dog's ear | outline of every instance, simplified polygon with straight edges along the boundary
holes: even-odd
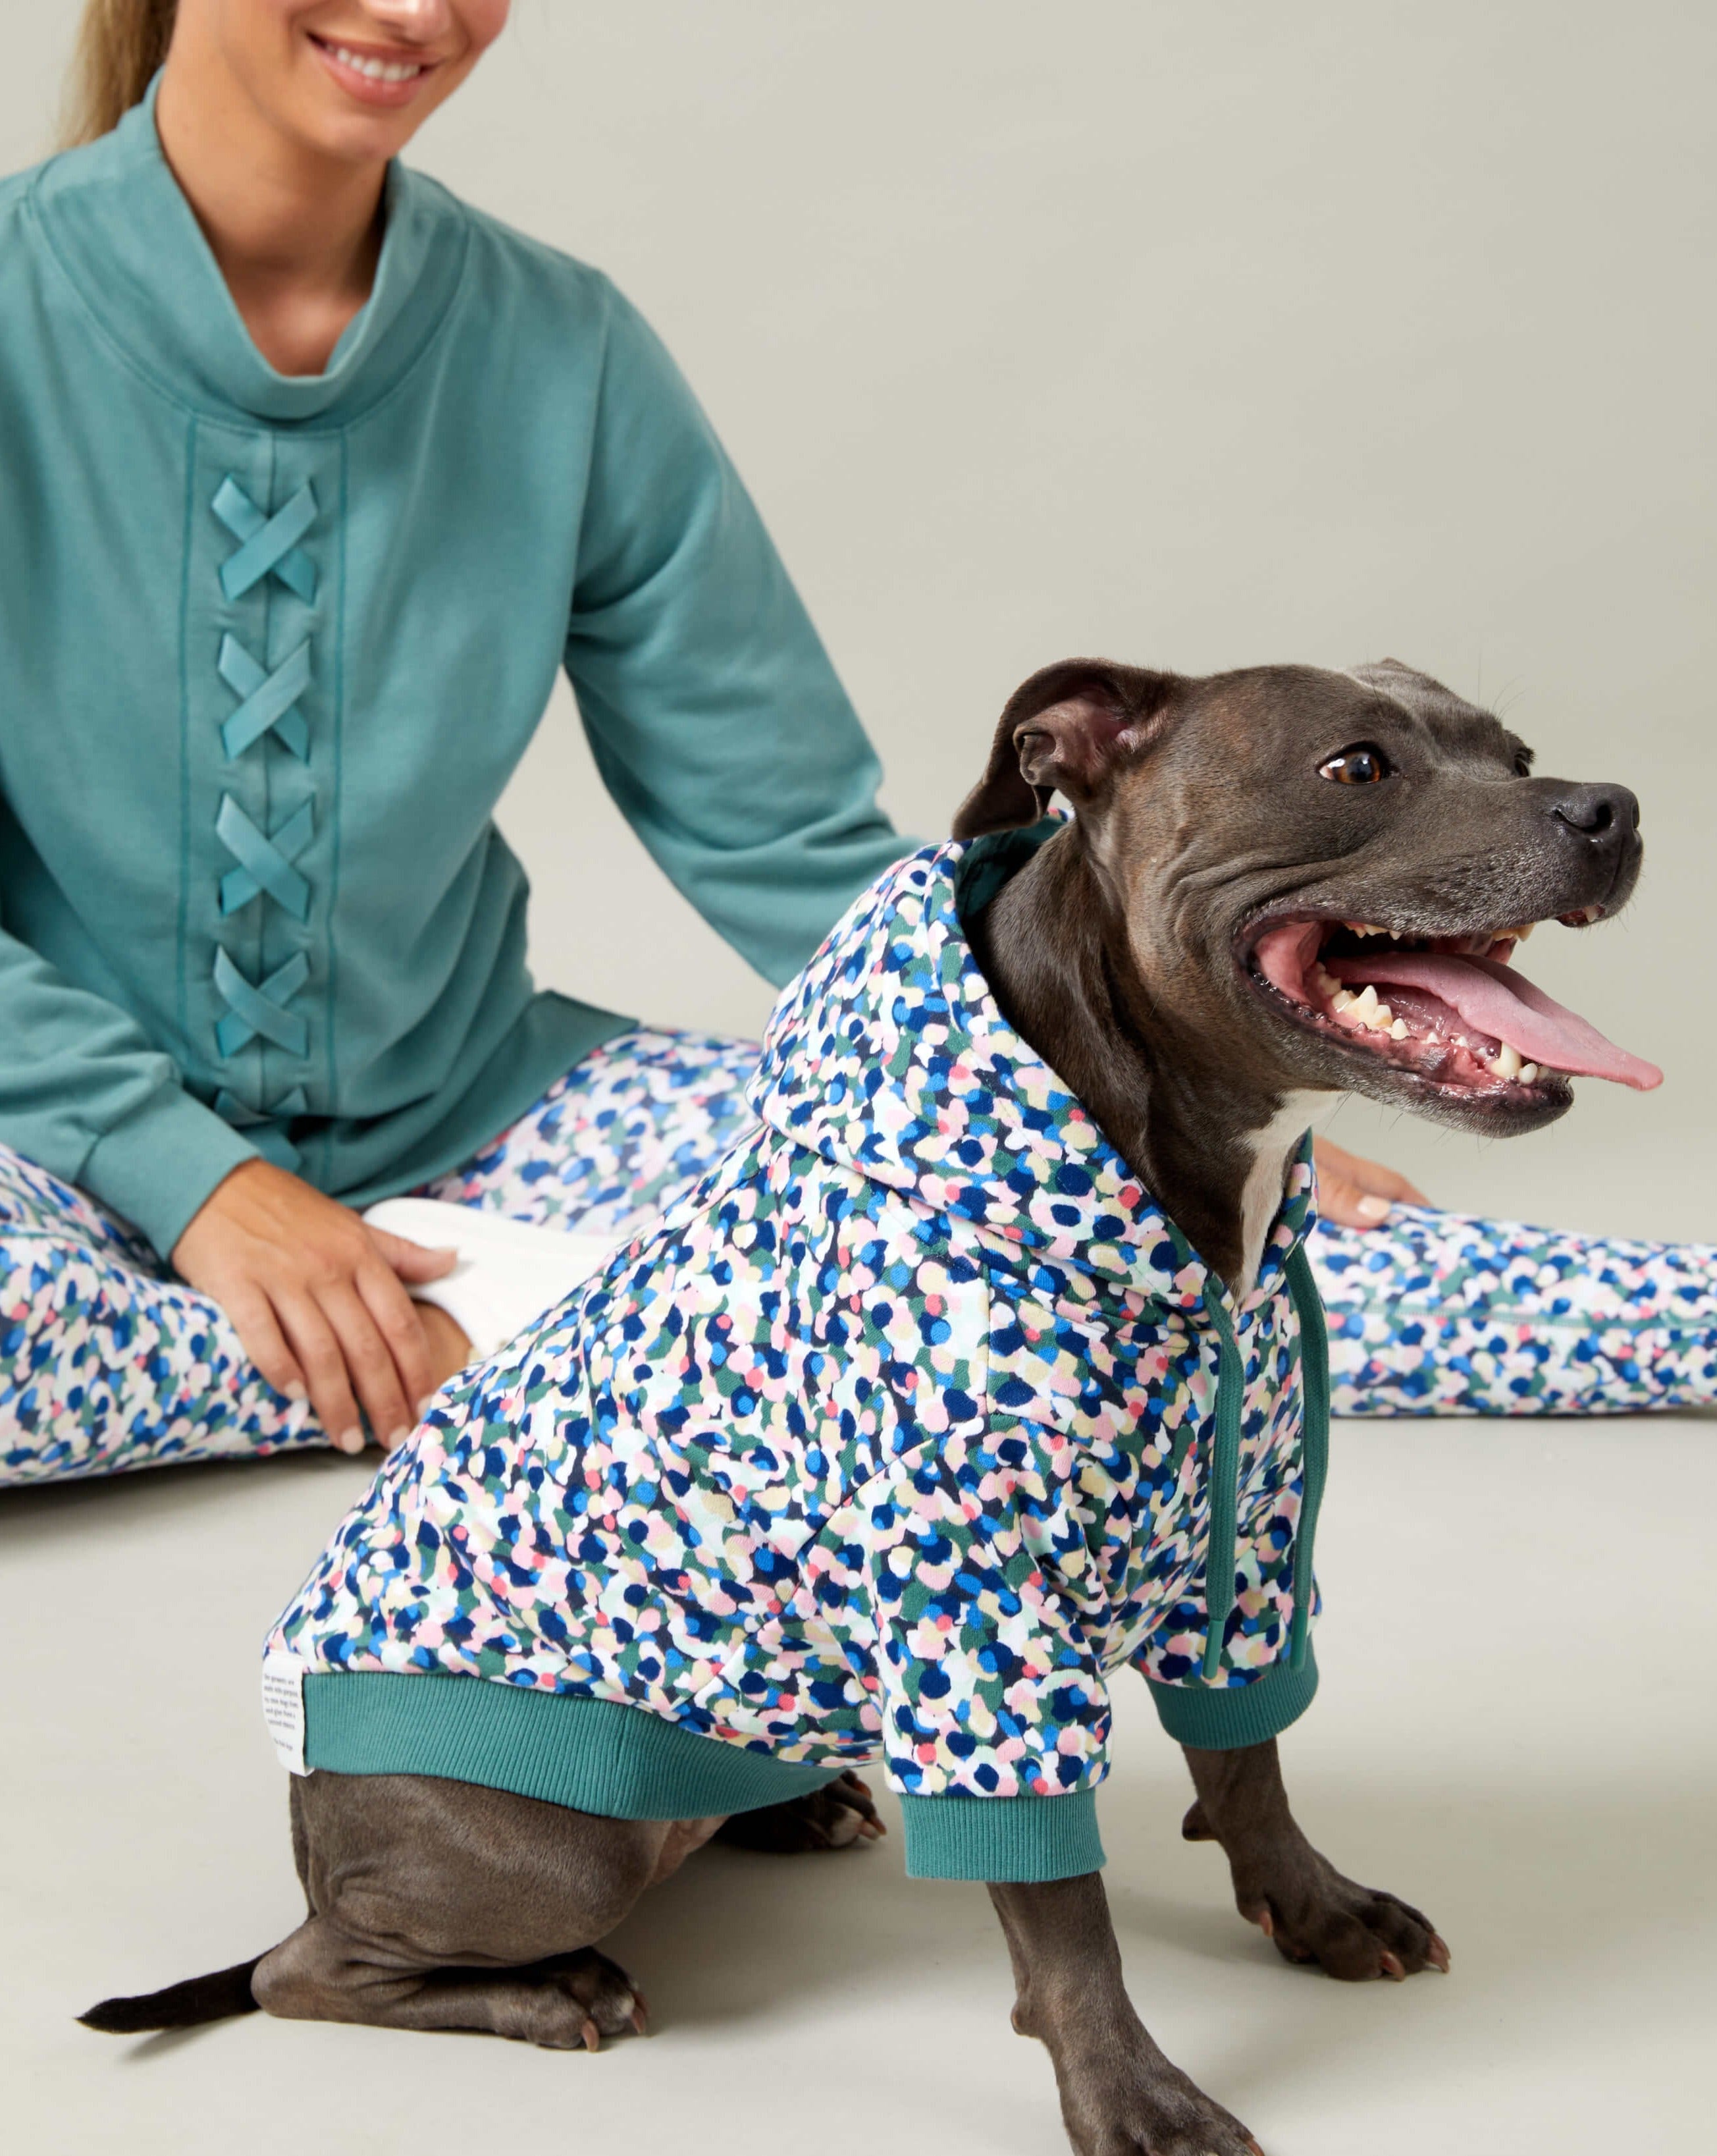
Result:
[[[1042,669],[1013,693],[998,721],[987,770],[954,817],[953,836],[960,839],[1031,824],[1046,814],[1052,793],[1060,790],[1078,808],[1094,798],[1129,750],[1143,746],[1154,730],[1176,677],[1102,660],[1070,660]]]

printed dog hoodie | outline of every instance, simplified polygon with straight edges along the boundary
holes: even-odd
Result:
[[[269,1686],[301,1709],[306,1770],[443,1775],[617,1817],[697,1817],[785,1801],[879,1757],[903,1805],[910,1873],[1003,1881],[1072,1876],[1101,1865],[1094,1793],[1106,1770],[1110,1671],[1133,1664],[1175,1738],[1207,1749],[1261,1742],[1294,1721],[1313,1697],[1311,1542],[1328,1427],[1322,1322],[1304,1250],[1312,1172],[1303,1147],[1253,1291],[1237,1307],[1049,1068],[1007,1024],[971,952],[960,919],[1031,839],[935,846],[900,862],[858,900],[776,1009],[752,1092],[759,1121],[700,1184],[535,1327],[452,1384],[348,1517],[269,1637]]]

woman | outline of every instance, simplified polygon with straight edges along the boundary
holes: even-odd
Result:
[[[538,1223],[615,1233],[699,1173],[744,1123],[748,1045],[640,1031],[617,1015],[532,989],[524,963],[524,878],[490,818],[565,663],[605,782],[658,861],[710,922],[775,983],[793,973],[855,894],[905,849],[874,803],[875,760],[755,512],[696,405],[649,330],[599,275],[495,225],[392,161],[503,28],[506,0],[93,0],[85,23],[81,148],[0,187],[0,639],[9,664],[0,717],[0,1478],[16,1482],[316,1441],[394,1443],[469,1346],[446,1313],[413,1297],[450,1259],[365,1224],[354,1208],[411,1190]],[[1711,1389],[1713,1306],[1708,1255],[1504,1235],[1389,1204],[1419,1197],[1397,1177],[1325,1148],[1324,1270],[1346,1412],[1652,1405]]]

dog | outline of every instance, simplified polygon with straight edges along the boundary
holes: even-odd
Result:
[[[1627,903],[1643,858],[1636,801],[1625,788],[1533,777],[1530,751],[1494,716],[1393,660],[1345,672],[1283,665],[1199,678],[1076,660],[1038,672],[1011,698],[950,844],[910,858],[863,896],[776,1009],[753,1095],[759,1125],[694,1191],[518,1342],[453,1383],[344,1523],[274,1634],[266,1664],[308,1918],[265,1956],[83,2017],[111,2032],[182,2025],[238,2012],[495,2033],[571,2049],[644,2024],[642,1994],[597,1946],[637,1900],[713,1836],[780,1851],[851,1846],[882,1831],[860,1765],[882,1753],[905,1815],[910,1871],[987,1881],[1016,1974],[1015,2026],[1049,2049],[1069,2139],[1081,2156],[1259,2156],[1248,2129],[1166,2060],[1129,2002],[1101,1881],[1094,1802],[1108,1735],[1107,1675],[1134,1665],[1187,1756],[1196,1794],[1182,1830],[1225,1851],[1238,1907],[1286,1956],[1350,1980],[1448,1969],[1448,1948],[1421,1911],[1343,1876],[1294,1824],[1275,1743],[1315,1690],[1311,1552],[1328,1408],[1320,1318],[1305,1259],[1311,1122],[1350,1091],[1494,1136],[1534,1130],[1567,1111],[1575,1073],[1648,1088],[1661,1077],[1535,988],[1509,963],[1535,922],[1590,927]]]

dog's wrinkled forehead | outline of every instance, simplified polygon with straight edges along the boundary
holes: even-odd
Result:
[[[1315,768],[1317,762],[1378,732],[1411,749],[1428,771],[1504,776],[1525,771],[1530,752],[1495,719],[1428,676],[1391,660],[1343,670],[1290,665],[1258,667],[1192,678],[1098,660],[1069,660],[1041,670],[1011,697],[997,726],[987,770],[956,815],[954,834],[963,838],[1030,823],[1044,812],[1053,794],[1060,793],[1083,818],[1101,820],[1114,808],[1154,791],[1156,808],[1172,818],[1184,812],[1190,795],[1206,799],[1251,787],[1258,817],[1270,814],[1270,799],[1254,789]],[[1243,821],[1230,800],[1229,828]]]
[[[1530,765],[1531,750],[1490,712],[1464,700],[1435,679],[1392,659],[1343,670],[1345,675],[1422,725],[1433,746],[1457,757],[1500,757],[1516,770]]]
[[[1181,693],[1178,724],[1164,730],[1158,761],[1165,778],[1172,772],[1183,783],[1203,776],[1217,788],[1227,780],[1309,776],[1323,759],[1345,748],[1376,745],[1410,753],[1427,778],[1438,772],[1511,774],[1530,765],[1530,752],[1494,715],[1465,701],[1434,678],[1387,660],[1342,670],[1286,665],[1249,669],[1187,682]],[[1145,774],[1150,757],[1140,757],[1116,769],[1116,779]],[[1208,763],[1213,752],[1227,759],[1226,772]]]

